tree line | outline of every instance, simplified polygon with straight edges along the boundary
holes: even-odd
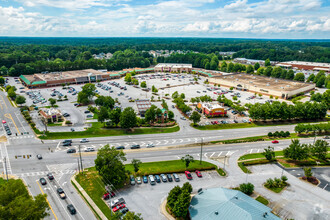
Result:
[[[291,105],[284,102],[275,101],[271,103],[268,102],[264,104],[260,103],[252,104],[254,105],[249,105],[249,110],[248,110],[250,117],[254,120],[270,120],[268,119],[277,120],[282,120],[301,119],[305,120],[314,119],[321,119],[326,116],[327,108],[327,104],[323,102],[319,103],[315,102],[304,102],[306,103],[298,102],[294,103],[296,104]]]
[[[296,125],[294,129],[296,133],[300,134],[303,133],[316,133],[329,132],[330,130],[330,122],[326,123],[310,124],[300,124]]]

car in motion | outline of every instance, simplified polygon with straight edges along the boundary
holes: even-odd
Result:
[[[68,153],[76,153],[76,149],[70,148],[72,149],[68,149],[67,152]]]
[[[125,148],[124,146],[119,146],[115,148],[118,150],[122,149],[126,149]]]
[[[61,199],[65,199],[66,197],[66,195],[63,189],[62,188],[58,188],[57,191],[57,192],[59,195]]]
[[[40,178],[39,181],[42,185],[46,185],[47,183],[45,178]]]
[[[131,149],[139,149],[140,147],[140,145],[133,145],[132,144]]]
[[[42,158],[42,157],[39,153],[37,156],[37,159],[41,160]]]
[[[189,171],[185,171],[185,174],[188,180],[192,180],[192,176],[190,172]]]
[[[53,180],[54,178],[53,174],[52,173],[48,173],[47,176],[49,180]]]
[[[195,172],[197,176],[201,178],[202,176],[201,172],[198,170],[195,171]]]
[[[72,204],[68,204],[70,205],[67,205],[67,209],[68,209],[71,215],[75,215],[76,214],[76,210]]]
[[[275,140],[273,140],[272,143],[275,144],[279,143],[279,141]]]
[[[81,139],[80,143],[86,143],[90,141],[86,138],[82,138],[84,139]]]

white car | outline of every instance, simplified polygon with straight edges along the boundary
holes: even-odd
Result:
[[[90,141],[86,138],[82,138],[84,139],[81,139],[80,143],[85,143]]]
[[[149,148],[156,147],[152,144],[149,144],[148,143],[147,148]]]

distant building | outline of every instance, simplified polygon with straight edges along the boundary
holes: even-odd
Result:
[[[210,83],[228,87],[233,87],[239,90],[248,91],[266,95],[287,99],[291,97],[300,93],[305,93],[314,89],[315,89],[315,84],[313,83],[300,82],[291,80],[277,79],[269,77],[256,75],[241,73],[235,73],[237,74],[232,74],[220,76],[215,76],[208,79]]]
[[[192,64],[188,64],[170,63],[159,63],[154,67],[154,71],[157,72],[176,72],[180,73],[185,72],[191,72],[192,70]]]
[[[105,53],[107,54],[103,53],[99,53],[101,54],[93,54],[93,58],[96,59],[110,59],[114,56],[113,55],[112,53]]]
[[[144,116],[147,110],[151,107],[151,103],[149,99],[143,99],[141,100],[137,100],[135,101],[136,103],[137,108],[139,113],[141,117],[145,117]]]
[[[191,220],[257,220],[279,220],[281,219],[272,213],[272,209],[266,206],[252,198],[239,191],[223,188],[213,188],[209,189],[204,189],[194,196],[192,198],[189,208],[189,213]]]
[[[48,123],[52,123],[64,120],[61,112],[59,109],[50,108],[48,109],[44,109],[39,111],[39,115],[41,116],[42,120],[43,120]]]
[[[281,62],[275,65],[278,66],[279,66],[283,68],[292,69],[308,70],[319,71],[323,70],[324,71],[328,73],[330,73],[330,63],[322,63],[312,62],[294,61],[289,61],[285,62]]]
[[[235,63],[248,64],[254,65],[254,64],[258,63],[262,66],[265,66],[265,61],[263,60],[248,59],[244,58],[235,58],[234,61]],[[279,62],[275,61],[270,61],[271,65],[274,65]]]
[[[227,112],[224,107],[223,107],[218,104],[204,103],[201,102],[197,104],[197,108],[201,111],[201,113],[211,117],[215,117],[224,116],[228,113]]]
[[[231,56],[236,52],[229,51],[227,52],[220,52],[218,53],[222,56]]]

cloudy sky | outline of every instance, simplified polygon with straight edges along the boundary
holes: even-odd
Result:
[[[175,0],[171,1],[163,0],[0,0],[0,36],[12,36],[95,37],[151,37],[155,36],[164,37],[222,37],[245,38],[313,38],[330,39],[330,0]]]

